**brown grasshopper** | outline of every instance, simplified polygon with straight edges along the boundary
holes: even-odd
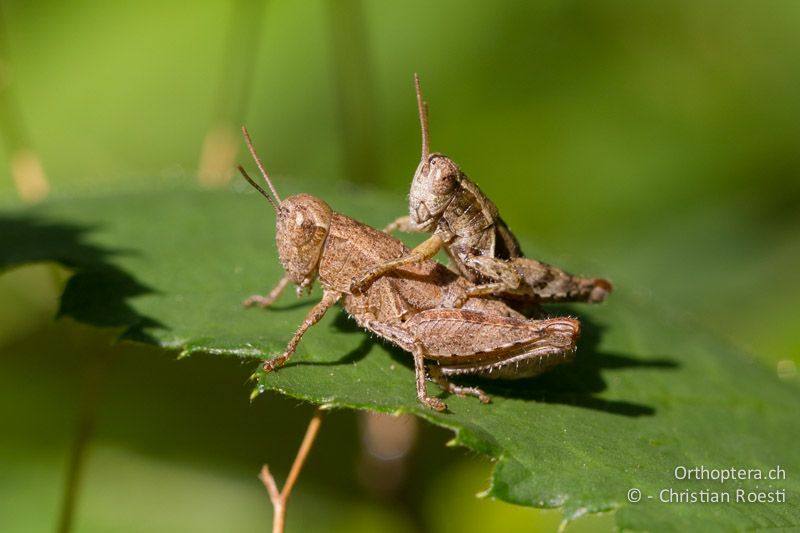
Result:
[[[427,106],[421,95],[419,77],[415,75],[416,94],[422,134],[422,157],[414,176],[409,196],[409,216],[401,217],[387,227],[386,231],[432,232],[431,236],[408,254],[370,269],[354,280],[351,289],[356,292],[362,290],[379,277],[397,268],[433,257],[443,247],[451,261],[451,268],[475,284],[466,291],[465,298],[495,294],[507,300],[518,300],[534,304],[553,302],[602,302],[612,289],[611,283],[605,279],[574,276],[558,268],[536,260],[523,257],[517,240],[501,218],[496,207],[451,159],[439,153],[430,154],[427,114]],[[456,306],[462,305],[466,300],[456,301]]]
[[[427,260],[404,266],[378,280],[358,295],[350,291],[351,280],[363,272],[409,253],[409,249],[393,237],[334,211],[324,201],[306,194],[300,194],[281,200],[255,151],[247,131],[243,128],[246,142],[273,196],[268,194],[239,167],[240,172],[271,204],[276,213],[276,241],[280,260],[286,273],[268,296],[250,296],[243,304],[266,307],[275,301],[290,281],[298,286],[298,294],[319,279],[323,292],[322,298],[307,315],[282,354],[266,361],[263,367],[267,373],[284,365],[294,352],[304,333],[340,299],[351,317],[362,327],[412,354],[415,368],[417,397],[424,405],[439,411],[446,409],[445,402],[427,394],[426,374],[448,393],[477,396],[484,404],[490,399],[480,388],[454,385],[447,379],[452,376],[473,375],[491,378],[520,378],[535,375],[572,357],[580,326],[575,318],[529,320],[498,300],[467,297],[473,284],[436,262]],[[463,308],[453,308],[453,302],[464,300]]]

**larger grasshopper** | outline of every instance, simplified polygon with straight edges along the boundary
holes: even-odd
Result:
[[[427,395],[426,375],[448,393],[474,396],[487,403],[490,398],[479,388],[454,385],[448,377],[463,375],[510,379],[533,376],[572,357],[579,332],[579,322],[573,318],[527,319],[500,301],[466,296],[473,287],[472,283],[434,261],[425,260],[401,267],[390,275],[383,277],[357,295],[350,290],[351,280],[365,271],[408,254],[410,250],[393,237],[334,211],[324,201],[304,193],[280,199],[253,146],[247,131],[243,129],[247,145],[272,193],[272,197],[258,185],[239,167],[244,177],[270,202],[276,213],[276,244],[285,275],[267,296],[251,296],[244,305],[266,307],[272,304],[290,282],[297,285],[298,294],[318,280],[323,290],[322,299],[309,312],[282,354],[266,361],[263,368],[269,372],[283,366],[293,354],[306,331],[320,320],[335,303],[341,301],[349,315],[362,327],[411,353],[414,361],[417,398],[426,406],[439,411],[447,408],[443,400]],[[464,300],[463,308],[453,308],[453,302]]]
[[[432,232],[431,236],[408,254],[372,268],[354,280],[350,289],[358,292],[380,277],[397,268],[433,257],[441,249],[445,250],[455,271],[476,284],[467,290],[465,298],[456,302],[456,306],[463,304],[468,297],[496,294],[508,300],[519,300],[536,304],[552,302],[602,302],[612,289],[611,282],[601,278],[589,278],[572,275],[558,268],[536,260],[523,257],[518,241],[501,218],[496,207],[451,159],[439,153],[430,153],[427,113],[427,106],[422,97],[419,80],[415,74],[415,85],[422,136],[422,150],[421,159],[414,176],[409,196],[409,215],[401,217],[387,227],[387,231],[398,229],[411,232]]]

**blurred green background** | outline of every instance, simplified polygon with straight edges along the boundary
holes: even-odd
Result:
[[[655,305],[672,310],[747,351],[795,383],[800,357],[798,313],[800,254],[800,3],[794,1],[534,2],[229,1],[116,3],[96,2],[0,2],[0,124],[5,149],[0,154],[0,205],[15,206],[29,198],[95,195],[110,191],[200,186],[245,187],[240,181],[227,182],[233,162],[247,162],[236,129],[246,123],[281,191],[296,192],[292,177],[320,182],[320,187],[377,188],[396,192],[398,215],[420,154],[412,75],[418,71],[430,106],[431,147],[452,156],[498,206],[511,228],[530,243],[527,254],[582,272],[606,276]],[[55,528],[81,405],[96,381],[100,401],[75,519],[77,531],[268,530],[270,504],[255,475],[262,462],[273,464],[282,480],[311,411],[309,407],[271,396],[248,404],[247,366],[202,357],[178,362],[153,349],[115,345],[111,365],[95,363],[114,332],[98,332],[67,321],[51,322],[64,271],[42,266],[15,270],[0,277],[0,369],[3,427],[0,439],[0,529],[25,531]],[[331,414],[289,510],[289,530],[374,529],[476,530],[484,524],[508,523],[508,530],[556,526],[559,514],[473,499],[486,485],[489,462],[443,447],[447,432],[421,427],[418,442],[405,459],[406,479],[388,493],[375,490],[358,477],[365,455],[355,413]],[[576,522],[574,529],[605,529],[612,521],[595,517]],[[273,223],[266,215],[252,224],[255,232]],[[340,462],[330,450],[347,451]]]

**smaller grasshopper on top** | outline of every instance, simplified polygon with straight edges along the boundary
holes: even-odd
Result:
[[[354,280],[351,289],[356,292],[363,290],[376,279],[399,267],[431,258],[441,249],[445,250],[451,261],[451,268],[475,284],[455,306],[461,306],[468,297],[497,295],[506,300],[514,300],[533,304],[559,302],[603,302],[612,289],[611,283],[606,279],[575,276],[548,264],[524,257],[517,240],[501,218],[496,207],[451,159],[440,153],[430,153],[427,114],[427,106],[421,95],[419,77],[415,74],[416,93],[422,136],[422,157],[413,179],[409,196],[409,216],[400,217],[387,227],[385,231],[432,232],[431,236],[405,256],[376,267]]]

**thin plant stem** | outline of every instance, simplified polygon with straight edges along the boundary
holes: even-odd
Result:
[[[79,410],[78,419],[70,457],[57,530],[60,533],[69,533],[73,528],[73,522],[90,443],[95,429],[98,407],[102,386],[106,382],[110,364],[109,353],[99,352],[92,355],[91,359],[87,364],[83,387],[83,395]]]
[[[291,468],[283,489],[279,490],[274,478],[266,464],[262,468],[259,477],[267,490],[273,507],[273,533],[283,533],[284,529],[286,509],[289,497],[315,440],[321,421],[322,411],[318,408],[309,423],[307,430]]]

